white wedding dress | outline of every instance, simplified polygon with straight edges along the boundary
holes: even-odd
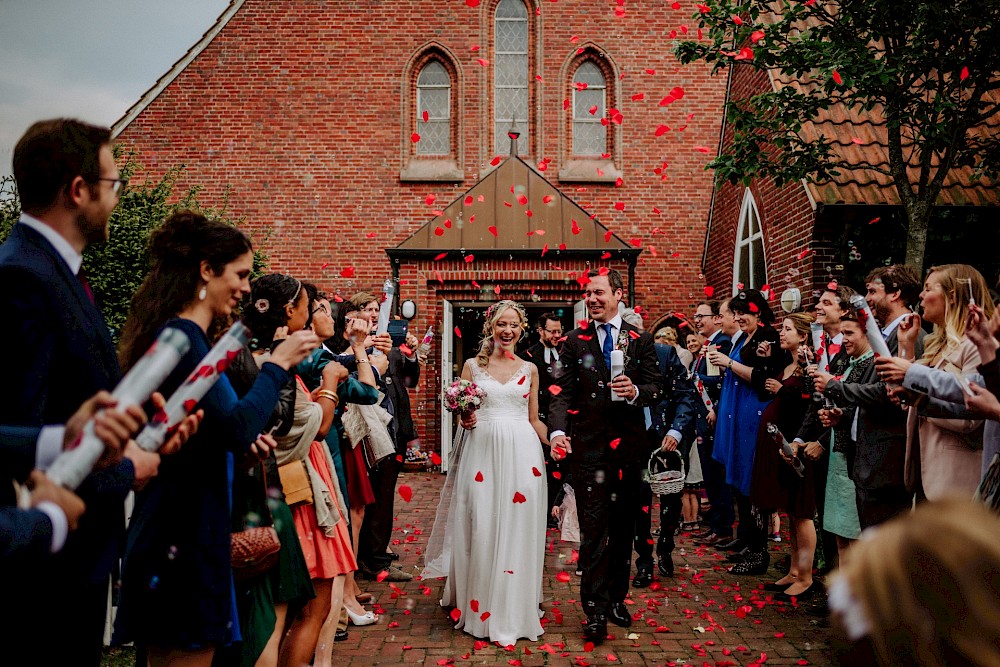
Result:
[[[447,576],[441,604],[460,611],[455,628],[505,646],[524,638],[534,641],[543,633],[540,609],[546,526],[547,493],[542,445],[528,418],[531,362],[527,362],[503,385],[472,362],[473,381],[488,394],[478,412],[476,428],[458,433],[453,459],[429,543],[424,577]]]

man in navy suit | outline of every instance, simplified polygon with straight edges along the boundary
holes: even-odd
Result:
[[[647,436],[649,443],[648,453],[657,448],[665,451],[676,451],[682,443],[693,444],[696,405],[694,388],[674,346],[656,343],[654,347],[657,355],[663,386],[661,401],[645,410]],[[634,547],[637,554],[636,565],[637,572],[633,580],[633,586],[640,588],[651,585],[653,564],[653,545],[651,530],[652,487],[644,480],[641,484],[640,499],[636,519]],[[674,534],[681,517],[681,493],[660,496],[660,534],[656,544],[659,574],[663,576],[673,576],[674,570],[671,554],[675,547]]]
[[[723,378],[721,371],[709,376],[705,353],[709,346],[717,347],[721,353],[728,355],[732,348],[732,340],[726,328],[739,330],[730,312],[717,301],[703,301],[698,304],[693,318],[696,329],[706,340],[705,349],[696,362],[694,376],[698,393],[696,429],[697,437],[701,438],[699,452],[710,509],[706,515],[707,531],[698,537],[710,545],[718,541],[732,541],[735,516],[731,491],[726,483],[724,466],[713,458],[715,428]]]
[[[60,119],[35,123],[16,144],[13,156],[13,171],[24,213],[0,249],[0,310],[7,320],[0,330],[0,348],[7,350],[4,382],[0,384],[0,423],[34,426],[65,422],[84,401],[101,389],[111,390],[118,381],[120,372],[110,334],[81,269],[85,246],[108,239],[108,222],[124,184],[111,153],[109,130],[72,120]],[[59,555],[37,571],[4,572],[9,599],[21,610],[2,630],[21,644],[43,652],[48,663],[66,665],[98,665],[100,661],[109,576],[120,551],[124,524],[123,499],[134,486],[154,475],[160,458],[129,443],[121,463],[93,473],[77,491],[89,509]],[[10,493],[0,504],[13,504]]]

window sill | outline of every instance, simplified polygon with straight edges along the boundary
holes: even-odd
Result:
[[[400,173],[400,180],[406,182],[463,182],[465,179],[463,171],[454,159],[441,159],[417,157],[411,157]]]
[[[564,166],[560,169],[558,176],[561,182],[615,183],[617,179],[622,177],[622,171],[616,167],[614,161],[597,158],[571,158],[565,162]]]

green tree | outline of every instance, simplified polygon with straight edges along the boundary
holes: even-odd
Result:
[[[728,99],[725,111],[733,139],[710,164],[721,181],[748,183],[758,177],[772,177],[779,185],[804,178],[814,181],[828,180],[844,168],[874,171],[891,178],[908,219],[907,263],[923,266],[929,217],[948,173],[955,167],[971,167],[977,176],[995,177],[1000,169],[1000,138],[996,133],[1000,110],[1000,3],[994,0],[707,0],[697,6],[705,40],[679,42],[674,52],[682,62],[706,61],[716,68],[750,67],[796,83],[739,99]],[[889,164],[848,163],[833,149],[831,137],[814,141],[801,132],[803,125],[834,105],[843,105],[863,118],[870,113],[885,118]]]
[[[160,180],[145,179],[139,184],[129,184],[124,190],[109,222],[110,235],[108,243],[89,246],[84,252],[84,267],[93,290],[98,299],[104,316],[116,341],[127,316],[132,296],[144,279],[149,268],[148,241],[150,235],[173,211],[186,209],[197,210],[209,217],[239,226],[243,219],[234,218],[227,209],[225,199],[220,209],[203,208],[198,201],[199,187],[192,187],[178,194],[174,190],[185,168],[181,166],[168,170]],[[4,241],[21,214],[13,179],[8,176],[0,180],[0,242]],[[142,171],[133,154],[117,155],[123,179]],[[262,274],[268,266],[268,258],[259,239],[255,238],[254,276]]]

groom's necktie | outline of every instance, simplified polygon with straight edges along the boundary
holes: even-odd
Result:
[[[611,366],[611,353],[614,348],[612,333],[613,328],[611,323],[606,323],[602,325],[605,331],[605,335],[602,348],[603,355],[606,367],[610,374]]]

